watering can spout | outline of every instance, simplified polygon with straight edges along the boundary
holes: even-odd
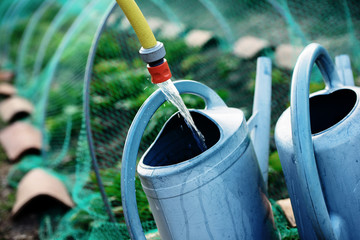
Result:
[[[266,57],[259,57],[257,60],[257,67],[256,76],[255,91],[253,109],[253,113],[251,117],[248,122],[250,134],[262,174],[264,180],[267,186],[268,172],[268,166],[269,144],[270,126],[271,104],[271,76],[272,68],[270,59]]]

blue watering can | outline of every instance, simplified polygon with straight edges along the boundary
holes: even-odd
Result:
[[[347,56],[340,56],[336,59],[337,69],[334,65],[327,51],[321,45],[313,43],[305,48],[298,59],[293,73],[291,91],[291,105],[278,120],[275,131],[275,138],[291,201],[300,236],[303,239],[360,239],[360,145],[360,114],[359,105],[360,88],[353,86],[353,79],[349,60]],[[311,94],[309,99],[309,86],[312,67],[316,63],[321,72],[326,86],[324,90]]]
[[[271,206],[267,198],[265,178],[267,178],[269,139],[271,87],[271,61],[267,58],[258,58],[255,100],[252,118],[247,123],[242,111],[234,108],[228,108],[219,96],[211,89],[200,83],[192,81],[179,81],[174,83],[180,93],[189,93],[199,96],[205,100],[206,108],[202,110],[191,110],[196,125],[204,135],[208,150],[202,153],[195,148],[196,144],[190,131],[186,126],[183,119],[177,113],[168,120],[154,142],[141,159],[137,169],[144,190],[146,194],[161,237],[163,239],[266,239],[277,238],[273,220]],[[122,165],[122,200],[126,222],[132,239],[145,239],[138,214],[135,195],[135,170],[138,150],[143,132],[151,117],[154,113],[166,100],[164,94],[158,90],[147,99],[137,114],[129,130],[124,149]],[[261,159],[259,165],[257,158]]]

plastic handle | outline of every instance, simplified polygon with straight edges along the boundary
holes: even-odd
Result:
[[[166,97],[159,89],[150,96],[144,103],[136,115],[130,127],[125,144],[123,154],[121,177],[121,189],[123,209],[125,218],[131,239],[146,239],[141,224],[137,207],[135,189],[135,173],[138,150],[140,145],[141,139],[146,127],[152,116],[162,104],[166,101]],[[210,88],[198,82],[184,80],[182,81],[178,81],[174,83],[180,93],[188,93],[196,95],[204,99],[207,109],[212,109],[220,107],[226,107],[226,105],[220,97]]]
[[[305,202],[303,202],[316,232],[317,236],[322,239],[336,239],[331,223],[330,217],[327,208],[321,186],[320,179],[318,174],[312,139],[310,118],[309,105],[309,89],[311,70],[315,63],[316,63],[320,70],[324,79],[327,89],[342,86],[341,80],[339,78],[333,63],[327,51],[321,45],[313,43],[307,46],[300,55],[295,66],[292,79],[291,94],[291,115],[292,135],[296,160],[296,166],[299,177],[300,187],[304,195]]]

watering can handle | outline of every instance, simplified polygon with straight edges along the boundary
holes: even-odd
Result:
[[[319,68],[324,79],[327,89],[338,87],[343,85],[339,77],[329,54],[320,44],[312,43],[306,47],[300,55],[295,66],[292,79],[291,94],[291,117],[292,135],[296,160],[296,166],[299,177],[300,187],[304,195],[305,201],[301,204],[304,204],[318,237],[324,239],[337,239],[334,233],[321,186],[319,175],[318,175],[312,139],[310,118],[309,105],[309,88],[311,71],[315,63]]]
[[[135,171],[136,167],[138,150],[140,145],[141,139],[146,127],[152,116],[162,104],[166,101],[166,97],[159,89],[150,96],[144,103],[136,115],[130,127],[125,144],[123,153],[121,177],[121,190],[123,209],[125,218],[131,239],[146,239],[143,231],[138,212],[136,200],[135,187]],[[179,81],[174,83],[180,93],[188,93],[196,95],[204,99],[207,109],[212,109],[220,107],[226,107],[226,105],[220,97],[210,88],[200,83],[187,80]]]

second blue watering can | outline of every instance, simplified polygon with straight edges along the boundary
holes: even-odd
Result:
[[[276,124],[275,138],[299,232],[301,239],[360,239],[360,110],[359,106],[360,88],[352,86],[345,86],[346,82],[353,79],[349,62],[343,61],[339,58],[338,70],[334,65],[328,53],[321,45],[313,43],[307,46],[298,58],[293,74],[291,90],[291,106],[282,115]],[[326,86],[324,90],[311,94],[309,99],[309,88],[311,72],[315,62],[321,72]]]
[[[152,145],[140,161],[137,170],[152,210],[161,238],[166,239],[266,239],[277,238],[273,220],[271,206],[267,198],[266,185],[269,144],[271,81],[271,61],[266,58],[259,58],[258,63],[254,108],[252,118],[247,122],[241,110],[227,107],[221,99],[214,91],[202,84],[192,81],[179,81],[174,84],[180,93],[188,93],[197,95],[205,100],[206,109],[190,111],[195,123],[204,136],[208,150],[201,153],[197,148],[191,132],[180,115],[176,114],[169,119]],[[135,118],[130,128],[124,149],[122,165],[122,197],[125,216],[129,231],[132,239],[145,239],[141,226],[137,210],[134,181],[135,177],[136,159],[141,138],[147,124],[153,114],[166,100],[162,92],[157,91],[144,103]]]

